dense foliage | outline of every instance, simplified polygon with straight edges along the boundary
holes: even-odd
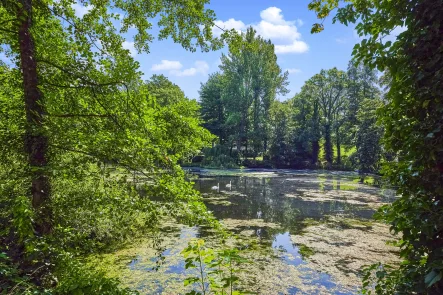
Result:
[[[270,109],[277,94],[286,94],[287,78],[288,73],[283,73],[277,62],[274,46],[271,42],[256,35],[255,29],[249,28],[243,36],[243,43],[241,48],[230,46],[229,55],[222,55],[220,69],[222,73],[212,74],[206,84],[202,84],[200,93],[202,109],[202,116],[206,122],[205,126],[214,134],[219,136],[219,143],[228,146],[232,157],[232,149],[234,145],[238,154],[255,156],[268,150],[270,135]]]
[[[345,24],[357,23],[356,28],[363,41],[354,47],[354,56],[369,66],[385,70],[389,88],[386,97],[387,103],[380,113],[380,119],[385,129],[385,144],[395,156],[395,161],[390,162],[384,169],[390,181],[398,187],[399,199],[390,206],[384,207],[380,212],[380,217],[391,224],[391,230],[402,235],[399,244],[403,261],[398,270],[376,265],[376,294],[443,294],[443,161],[443,139],[442,121],[443,115],[442,82],[443,55],[441,37],[443,30],[443,2],[438,0],[388,1],[378,1],[354,0],[342,6],[339,0],[316,0],[311,2],[310,7],[322,19],[328,16],[333,9],[338,9],[334,20]],[[403,31],[394,42],[388,41],[384,38],[400,27]],[[315,24],[312,32],[317,32],[323,29],[322,24]],[[368,294],[371,286],[367,280]]]
[[[187,49],[194,50],[200,46],[204,51],[221,47],[221,40],[212,38],[213,11],[204,8],[207,0],[188,1],[186,6],[180,1],[157,1],[155,5],[145,5],[145,1],[80,1],[91,8],[83,17],[76,17],[72,6],[76,1],[55,1],[7,0],[0,2],[0,43],[9,63],[0,63],[0,138],[1,142],[0,186],[0,292],[10,294],[35,294],[52,292],[58,294],[124,294],[130,291],[118,289],[118,283],[104,278],[102,274],[87,269],[81,262],[80,255],[105,250],[152,230],[164,218],[176,218],[185,223],[211,222],[206,209],[179,167],[177,162],[196,153],[213,139],[210,133],[200,126],[199,104],[185,97],[182,91],[162,76],[155,76],[143,83],[138,64],[122,46],[124,39],[120,36],[132,26],[138,30],[134,43],[137,49],[148,51],[151,39],[149,19],[159,16],[160,38],[170,37]],[[112,24],[121,20],[122,27],[119,33]],[[177,14],[183,15],[187,21],[175,19]]]
[[[210,75],[208,81],[202,85],[200,93],[202,118],[205,122],[204,126],[220,139],[214,149],[206,150],[203,165],[229,167],[234,162],[251,167],[257,166],[255,161],[247,158],[260,156],[265,160],[261,162],[261,167],[298,168],[313,168],[318,167],[348,169],[358,169],[362,174],[378,172],[382,153],[380,139],[383,129],[376,126],[375,109],[381,105],[381,96],[376,72],[360,64],[350,63],[347,72],[336,69],[324,70],[307,81],[300,92],[292,98],[283,102],[276,99],[277,91],[260,90],[266,81],[260,82],[259,78],[264,79],[263,75],[251,76],[250,80],[241,82],[240,76],[244,67],[231,69],[236,59],[224,57],[220,68],[223,72]],[[253,67],[261,62],[244,58],[242,62]],[[260,99],[255,93],[274,93]],[[248,90],[249,84],[251,89],[249,100],[243,97]],[[285,76],[281,76],[282,83],[275,86],[284,87]],[[347,152],[346,161],[342,162],[342,152]],[[249,49],[240,49],[243,55],[247,54]],[[371,132],[375,133],[371,136],[366,136]]]
[[[354,48],[355,61],[344,71],[335,68],[321,71],[308,80],[297,95],[282,102],[278,96],[287,94],[288,75],[279,68],[273,44],[259,36],[252,27],[240,36],[225,31],[220,39],[212,37],[215,13],[205,8],[209,0],[159,0],[148,3],[142,0],[89,1],[60,0],[1,0],[0,5],[0,50],[8,59],[0,64],[0,182],[0,294],[130,294],[135,292],[120,288],[118,283],[87,267],[80,258],[87,254],[110,250],[155,229],[163,220],[173,218],[185,224],[216,223],[178,165],[204,151],[203,165],[230,168],[242,165],[270,167],[357,169],[362,175],[381,171],[398,190],[400,198],[390,206],[382,207],[379,214],[401,238],[398,244],[403,263],[397,268],[379,264],[369,267],[364,278],[365,294],[443,294],[443,104],[442,67],[443,2],[439,0],[313,0],[309,6],[322,20],[337,8],[335,20],[345,24],[357,23],[356,30],[365,39]],[[226,37],[230,39],[229,53],[221,57],[220,72],[210,75],[208,81],[201,85],[200,102],[188,99],[180,88],[161,75],[143,81],[139,65],[123,47],[123,33],[134,27],[137,32],[134,38],[136,50],[148,52],[153,37],[151,19],[158,20],[159,39],[171,38],[189,51],[220,49]],[[200,285],[203,294],[208,292],[236,294],[233,264],[244,262],[236,250],[213,251],[197,241],[184,251],[188,268],[199,268],[201,277],[191,277],[186,283]],[[76,16],[73,4],[86,5],[90,8],[83,17]],[[387,36],[399,28],[403,31],[395,42],[385,40]],[[218,268],[219,272],[204,273],[203,259],[211,270]],[[311,31],[320,33],[324,25],[316,23]],[[380,82],[375,69],[385,72]],[[388,88],[382,95],[380,85]],[[122,24],[117,31],[115,22]]]

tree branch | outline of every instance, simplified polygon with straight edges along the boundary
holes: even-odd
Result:
[[[80,80],[84,83],[90,86],[101,87],[109,86],[114,85],[123,85],[127,87],[125,83],[121,81],[114,81],[103,83],[99,83],[92,81],[77,74],[71,72],[63,67],[56,64],[51,61],[44,59],[38,59],[35,61],[44,63],[54,67],[65,73],[74,77]],[[70,86],[64,85],[60,85],[60,87],[65,87],[70,88],[72,87]],[[71,88],[76,88],[76,86],[74,86]],[[49,84],[50,82],[44,81]]]
[[[120,160],[116,159],[108,159],[107,157],[103,156],[93,153],[85,151],[73,149],[74,148],[68,148],[57,145],[51,145],[51,147],[66,151],[71,152],[82,154],[99,160],[102,162],[110,162],[118,166],[125,168],[128,172],[132,173],[135,171],[140,173],[146,177],[150,179],[154,179],[152,176],[147,174],[143,171],[137,168],[135,168],[127,164],[121,163]]]
[[[113,116],[109,114],[47,114],[47,116],[54,117],[64,118],[79,117],[93,117],[108,118]]]

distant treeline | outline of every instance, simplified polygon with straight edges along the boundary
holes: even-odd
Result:
[[[362,172],[377,172],[381,161],[385,155],[380,141],[383,134],[383,128],[377,125],[376,110],[383,105],[382,88],[386,77],[378,78],[378,73],[364,66],[350,62],[346,72],[337,69],[323,70],[306,81],[300,92],[286,101],[277,100],[278,95],[287,94],[288,74],[278,66],[273,44],[257,35],[251,27],[243,37],[246,43],[241,49],[231,50],[221,58],[220,72],[211,74],[207,82],[201,85],[200,96],[201,114],[205,127],[218,138],[210,149],[204,149],[204,155],[193,160],[202,161],[203,166],[228,168],[237,166],[260,167],[298,168],[357,169]]]

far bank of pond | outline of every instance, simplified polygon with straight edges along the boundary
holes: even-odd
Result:
[[[392,263],[397,263],[396,247],[388,246],[387,242],[395,239],[389,232],[388,226],[373,221],[372,216],[377,208],[394,200],[395,196],[393,190],[374,187],[358,183],[358,174],[350,172],[338,172],[252,169],[242,170],[217,170],[195,169],[190,177],[195,184],[195,188],[201,192],[210,211],[231,231],[239,235],[240,239],[237,243],[247,248],[244,253],[252,263],[246,264],[247,271],[239,273],[246,289],[262,294],[359,294],[361,267],[380,261]],[[180,253],[191,239],[197,237],[204,238],[208,244],[216,247],[219,242],[204,228],[167,224],[159,235],[112,254],[103,255],[93,261],[102,269],[106,269],[110,277],[118,277],[124,285],[137,290],[142,294],[183,294],[191,290],[182,283],[189,274],[185,270],[184,260]]]

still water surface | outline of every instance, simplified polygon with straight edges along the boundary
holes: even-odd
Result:
[[[360,266],[380,261],[396,261],[394,249],[385,245],[386,241],[393,239],[389,234],[386,226],[372,222],[371,218],[377,208],[394,200],[394,191],[358,183],[358,177],[355,173],[285,170],[219,170],[191,169],[190,177],[204,197],[206,205],[227,228],[248,242],[259,246],[249,250],[249,259],[253,262],[241,277],[249,283],[247,289],[262,294],[326,294],[343,295],[360,294]],[[125,285],[138,290],[143,294],[183,294],[187,291],[182,282],[186,276],[183,258],[180,253],[191,238],[200,237],[210,240],[210,233],[201,227],[171,226],[163,230],[161,239],[154,248],[152,243],[140,244],[116,254],[111,263],[118,264],[118,276]],[[159,264],[158,270],[152,270]]]

